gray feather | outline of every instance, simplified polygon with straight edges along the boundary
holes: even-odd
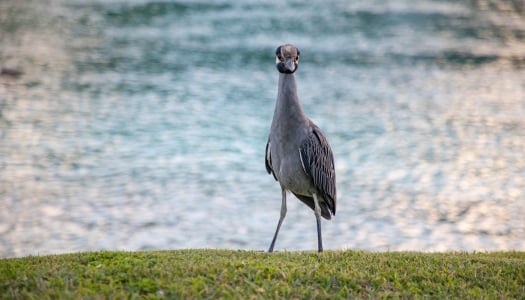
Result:
[[[305,171],[310,177],[319,194],[324,200],[330,212],[335,215],[336,209],[336,179],[335,174],[333,154],[326,139],[319,129],[314,123],[310,121],[312,127],[312,131],[304,141],[299,149],[302,165]]]

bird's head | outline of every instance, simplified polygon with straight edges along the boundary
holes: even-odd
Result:
[[[299,61],[300,51],[294,46],[290,44],[280,45],[276,50],[276,67],[280,73],[290,74],[294,73],[297,69]]]

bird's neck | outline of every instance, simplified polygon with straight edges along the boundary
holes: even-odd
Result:
[[[289,74],[279,73],[278,93],[274,115],[274,123],[278,122],[283,125],[293,122],[306,122],[307,119],[299,102],[297,94],[297,88],[295,76],[294,74]]]

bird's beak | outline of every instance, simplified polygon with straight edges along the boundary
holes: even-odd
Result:
[[[295,70],[296,66],[293,59],[291,58],[287,58],[284,62],[285,68],[291,73],[293,73]]]

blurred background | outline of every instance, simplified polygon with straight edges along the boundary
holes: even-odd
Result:
[[[330,222],[322,221],[325,249],[444,251],[525,250],[525,1],[515,0],[468,0],[280,1],[26,0],[2,0],[0,10],[0,257],[96,250],[125,250],[202,248],[267,250],[280,214],[280,187],[264,169],[264,152],[275,103],[278,73],[273,62],[276,46],[293,42],[301,51],[300,68],[296,74],[301,102],[306,113],[321,127],[334,150],[338,192],[337,215]],[[276,250],[315,250],[317,245],[314,212],[290,196],[287,215],[276,246]]]

